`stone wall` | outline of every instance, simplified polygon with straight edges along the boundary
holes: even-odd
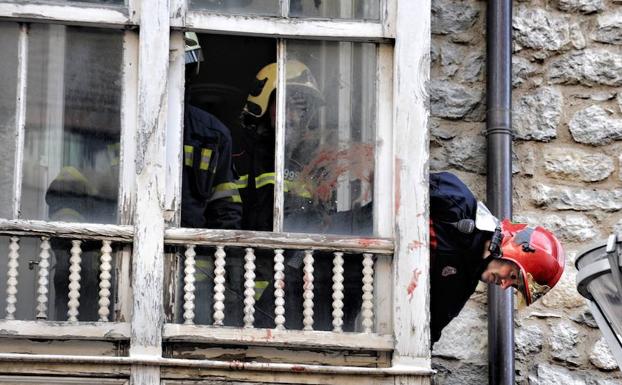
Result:
[[[577,251],[586,245],[605,238],[613,229],[622,230],[622,0],[551,0],[515,1],[513,21],[514,46],[513,65],[513,126],[515,134],[513,161],[514,205],[515,220],[542,223],[555,231],[565,244],[568,258],[566,271],[557,287],[538,303],[519,312],[515,322],[517,384],[613,385],[622,383],[622,376],[581,296],[576,292],[574,260]],[[481,199],[485,198],[486,147],[485,136],[485,2],[473,0],[432,0],[431,132],[431,170],[451,170],[464,179]],[[433,347],[433,364],[438,371],[435,384],[487,384],[487,333],[485,286],[481,285],[460,316],[445,329],[442,339]]]

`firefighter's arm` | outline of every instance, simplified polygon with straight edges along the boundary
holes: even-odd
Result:
[[[213,186],[213,191],[204,214],[206,219],[208,228],[223,229],[241,229],[242,209],[241,198],[235,181],[236,179],[232,164],[232,142],[230,136],[225,136],[220,140],[218,163],[216,166]]]

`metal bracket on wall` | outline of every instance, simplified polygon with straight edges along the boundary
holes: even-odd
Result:
[[[606,250],[611,270],[612,277],[618,291],[618,296],[622,299],[622,274],[620,270],[620,257],[618,241],[617,234],[613,233],[608,238]]]

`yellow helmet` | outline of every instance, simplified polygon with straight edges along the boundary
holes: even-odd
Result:
[[[257,74],[255,79],[251,87],[243,112],[256,118],[261,118],[266,113],[272,93],[276,90],[277,84],[277,63],[271,63],[262,68]],[[304,94],[310,96],[319,103],[323,103],[323,97],[319,89],[316,81],[310,69],[303,63],[297,60],[288,60],[286,64],[286,86],[288,90],[296,91],[300,91]]]

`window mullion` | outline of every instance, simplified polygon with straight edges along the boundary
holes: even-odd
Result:
[[[280,0],[281,14],[282,17],[288,17],[289,15],[289,10],[290,0]]]
[[[179,31],[173,31],[171,35],[170,48],[170,57],[168,93],[168,111],[167,120],[166,151],[167,165],[166,169],[165,218],[168,224],[175,226],[179,225],[181,210],[182,161],[183,135],[184,105],[184,89],[185,63],[184,56],[185,52],[184,33]]]
[[[13,192],[13,219],[18,219],[21,205],[22,181],[23,169],[24,147],[25,124],[26,116],[28,61],[28,25],[23,22],[20,26],[18,45],[18,58],[17,87],[16,94],[17,98],[16,105],[16,133],[15,138],[16,142],[15,149],[14,169]]]
[[[283,232],[284,204],[284,187],[285,139],[286,117],[286,43],[284,39],[279,39],[277,49],[277,91],[275,144],[275,169],[273,231],[278,232]]]
[[[188,7],[188,0],[170,0],[170,18],[171,27],[185,27],[185,20]]]
[[[142,2],[146,2],[146,0],[125,0],[125,3],[128,9],[129,19],[132,24],[137,25],[139,24],[140,11],[140,7]]]

